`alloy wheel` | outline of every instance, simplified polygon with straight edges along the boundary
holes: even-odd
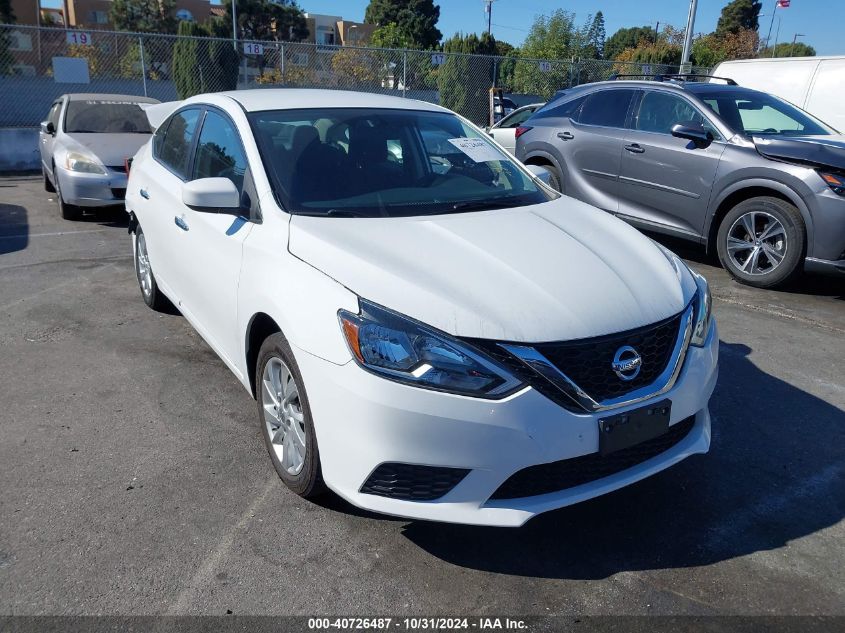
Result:
[[[264,420],[274,451],[283,468],[291,475],[296,475],[302,470],[306,455],[305,420],[299,393],[299,388],[293,375],[287,365],[280,358],[273,356],[265,364],[262,380],[262,403],[264,411]]]
[[[140,233],[137,237],[136,244],[136,258],[139,281],[143,295],[148,298],[151,295],[153,288],[152,274],[144,234]]]
[[[727,235],[727,254],[736,269],[746,274],[755,276],[769,274],[779,266],[786,255],[788,245],[786,232],[781,222],[771,214],[760,211],[751,211],[739,217],[731,226]]]

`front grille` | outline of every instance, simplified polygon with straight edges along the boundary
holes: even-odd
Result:
[[[535,345],[535,348],[580,388],[598,402],[618,397],[654,382],[666,368],[678,336],[682,315],[680,314],[662,322],[634,330],[597,338],[567,342]],[[632,346],[639,354],[642,360],[641,370],[634,379],[627,381],[620,379],[611,368],[617,350],[624,345]]]
[[[595,453],[579,457],[529,467],[515,473],[500,486],[490,498],[490,500],[523,498],[556,492],[601,479],[625,470],[663,453],[675,446],[689,434],[695,424],[695,416],[691,416],[671,426],[667,432],[661,436],[634,446],[605,455]]]
[[[360,489],[362,493],[387,497],[395,499],[417,501],[429,501],[437,499],[443,496],[453,489],[470,471],[465,469],[397,463],[383,463],[376,468]]]
[[[125,199],[126,192],[126,188],[111,188],[111,191],[114,198],[119,199]]]

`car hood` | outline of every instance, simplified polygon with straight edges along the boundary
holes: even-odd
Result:
[[[778,137],[752,137],[758,152],[768,158],[817,167],[829,167],[837,169],[845,169],[845,136],[837,135],[828,135],[824,136]]]
[[[86,133],[65,134],[66,143],[68,151],[77,151],[81,148],[85,151],[94,155],[106,166],[124,166],[124,159],[133,157],[137,152],[150,138],[149,134],[134,133],[130,134]]]
[[[601,211],[565,196],[555,201],[522,208],[447,215],[406,218],[354,218],[291,216],[288,248],[292,254],[324,272],[360,296],[454,335],[520,342],[540,342],[579,339],[626,330],[656,322],[680,312],[694,295],[695,283],[685,266],[675,267],[657,245],[626,224]]]

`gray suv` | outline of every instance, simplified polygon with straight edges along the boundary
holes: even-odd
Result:
[[[845,274],[845,137],[802,110],[774,96],[735,85],[666,79],[657,81],[620,80],[583,85],[560,93],[517,129],[516,156],[526,164],[540,166],[549,171],[552,187],[614,214],[642,229],[683,237],[715,249],[724,267],[739,281],[762,288],[782,284],[803,270]]]

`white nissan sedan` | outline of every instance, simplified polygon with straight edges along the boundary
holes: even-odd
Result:
[[[585,500],[631,484],[710,447],[709,401],[717,376],[718,338],[706,282],[670,252],[608,214],[552,191],[479,129],[445,108],[413,100],[368,94],[312,90],[256,90],[196,96],[178,104],[134,159],[127,192],[137,276],[144,302],[156,309],[173,302],[257,400],[259,425],[275,469],[291,491],[309,498],[328,488],[358,507],[404,517],[472,524],[518,526],[539,513]]]

